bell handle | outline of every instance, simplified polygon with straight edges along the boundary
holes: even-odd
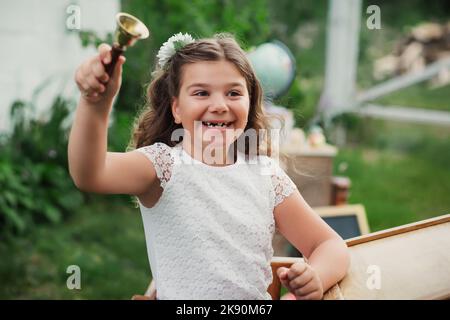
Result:
[[[124,53],[124,50],[119,47],[120,46],[114,45],[113,46],[111,50],[111,62],[108,64],[104,64],[105,70],[111,79],[116,64],[119,57],[121,55]]]

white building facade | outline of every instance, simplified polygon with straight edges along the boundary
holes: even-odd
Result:
[[[87,48],[82,47],[79,35],[80,30],[92,30],[100,37],[104,37],[107,33],[115,31],[115,14],[120,11],[120,0],[97,0],[93,1],[85,0],[72,1],[66,0],[0,0],[0,132],[7,132],[11,129],[10,112],[10,107],[15,100],[33,101],[36,106],[36,116],[45,118],[54,98],[59,95],[76,100],[79,94],[74,81],[74,74],[77,67],[83,60],[95,53],[95,49],[91,46]]]

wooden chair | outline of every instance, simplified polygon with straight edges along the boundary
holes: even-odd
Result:
[[[323,300],[358,299],[450,299],[450,214],[443,216],[369,234],[347,240],[352,262],[349,270],[345,278],[325,293]],[[294,263],[303,259],[292,257],[274,257],[271,262],[273,281],[268,290],[274,300],[280,299],[281,284],[276,274],[278,267],[289,267]],[[381,288],[372,288],[366,284],[370,275],[368,271],[370,266],[375,266],[380,270],[381,282]],[[152,280],[144,295],[133,295],[132,300],[152,300],[156,298],[156,291]]]

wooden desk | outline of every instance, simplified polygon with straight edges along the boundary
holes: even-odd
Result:
[[[352,263],[348,274],[338,285],[344,299],[450,299],[450,215],[443,216],[351,239],[347,241],[351,254]],[[375,289],[370,290],[367,285],[368,278],[374,274],[377,267],[380,272],[381,286],[379,290]]]
[[[349,299],[347,300],[404,299],[412,300],[419,299],[450,299],[450,214],[443,216],[373,233],[350,239],[346,241],[351,255],[351,266],[348,273],[344,279],[328,291],[324,296],[324,300]],[[272,264],[273,275],[276,275],[277,268],[282,266],[287,267],[300,259],[292,257],[274,257]],[[380,270],[380,289],[370,289],[367,283],[369,278],[375,274],[374,270]],[[279,299],[280,281],[274,276],[274,281],[268,289],[274,299]]]

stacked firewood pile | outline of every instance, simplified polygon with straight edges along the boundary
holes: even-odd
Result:
[[[395,47],[393,53],[375,61],[373,75],[375,79],[380,80],[397,75],[422,71],[428,65],[442,59],[450,58],[450,22],[446,24],[428,23],[422,24],[414,28],[407,37],[399,41]],[[450,68],[443,68],[431,81],[433,86],[443,86],[450,83]]]

